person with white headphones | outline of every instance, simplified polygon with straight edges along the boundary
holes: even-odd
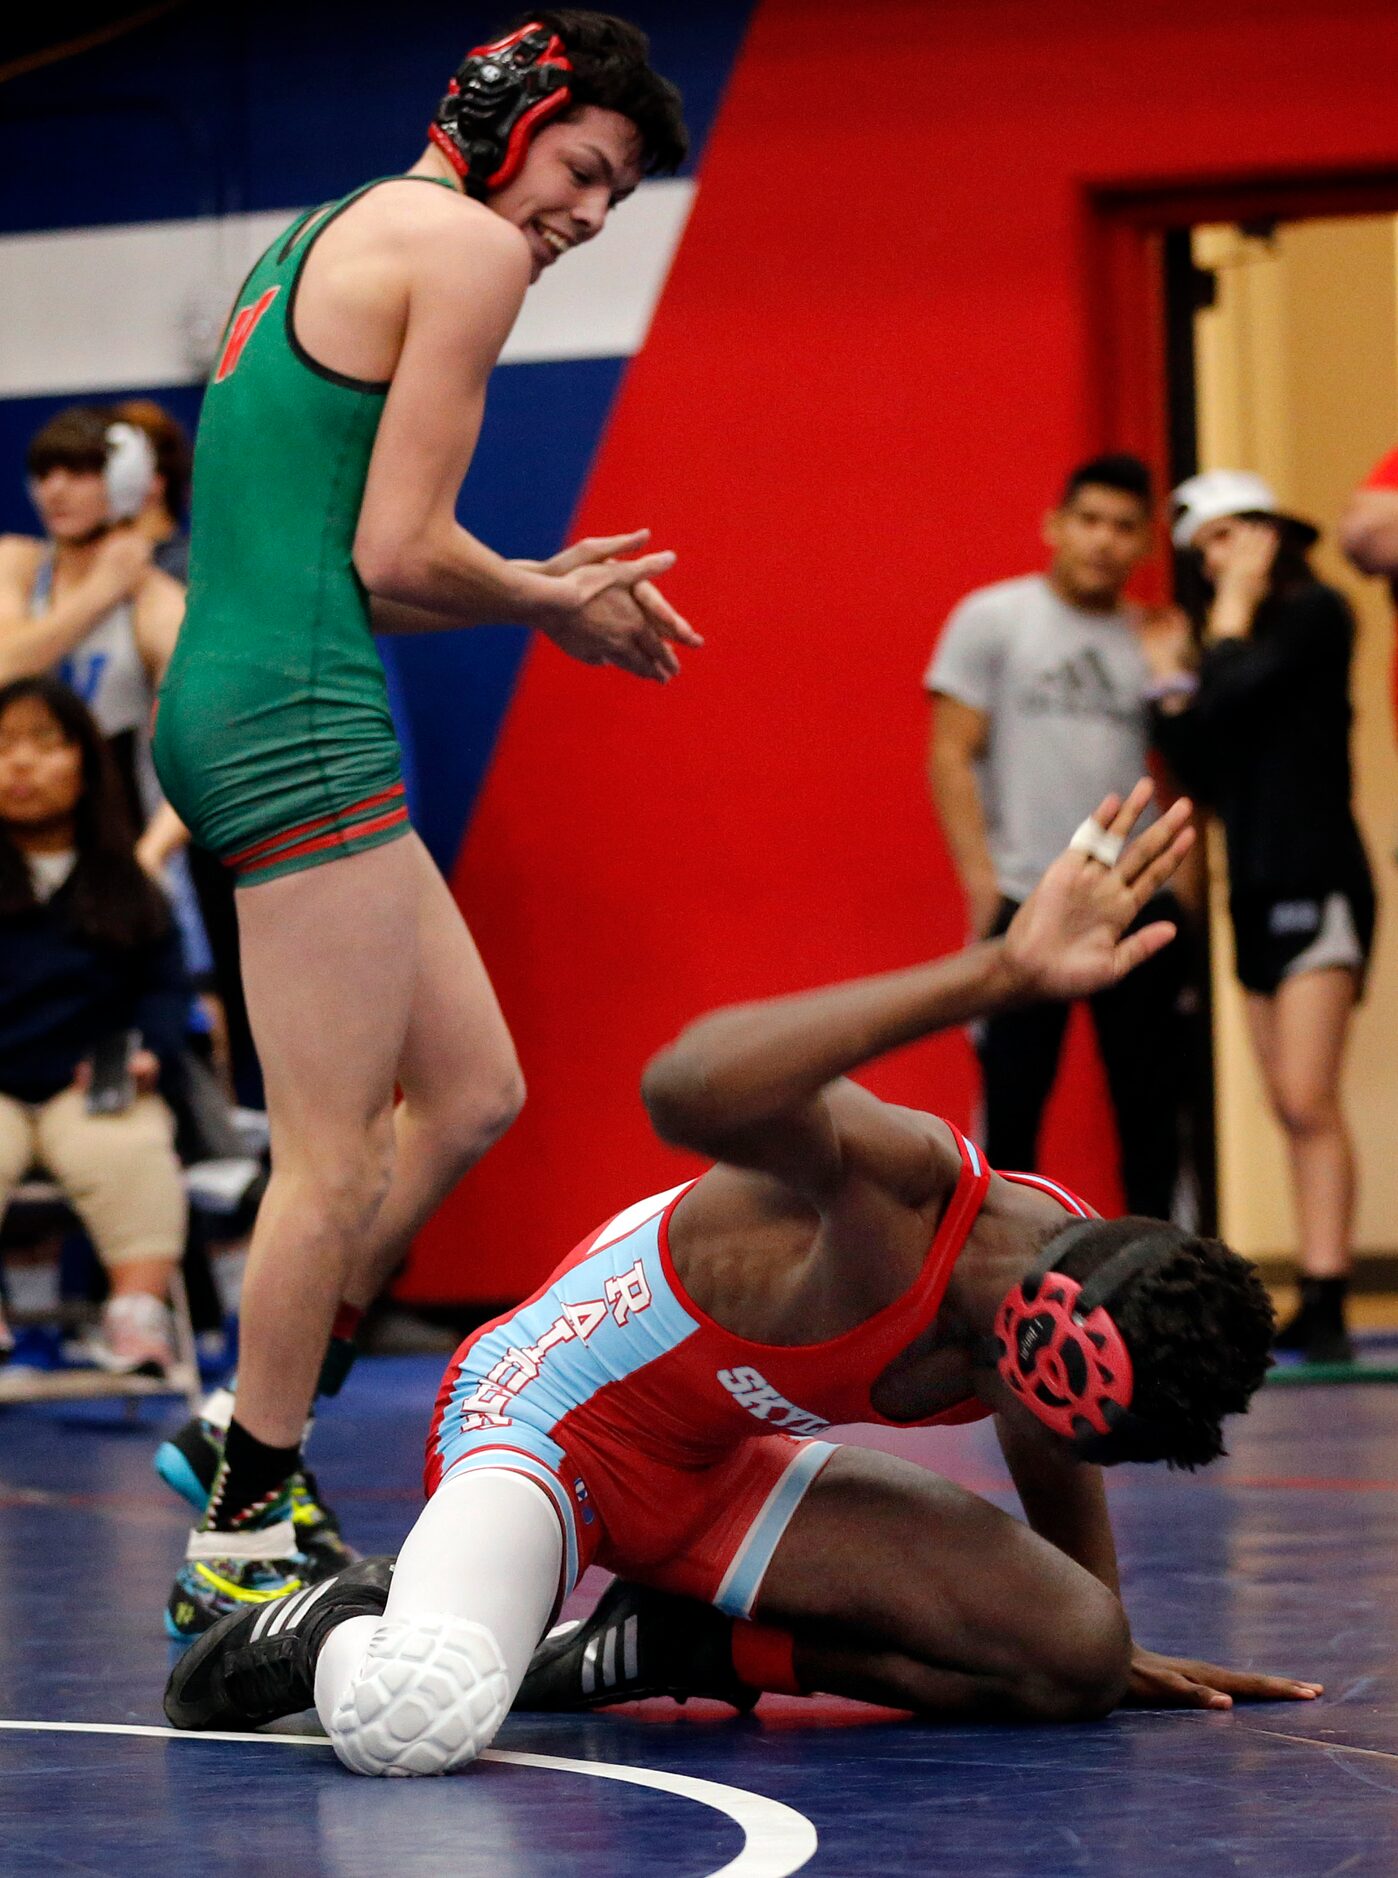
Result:
[[[1348,1362],[1353,1354],[1345,1323],[1355,1188],[1354,1152],[1339,1095],[1349,1018],[1363,990],[1375,919],[1373,878],[1351,805],[1349,684],[1355,622],[1346,598],[1316,578],[1306,556],[1319,536],[1314,524],[1285,512],[1268,483],[1252,473],[1219,469],[1193,476],[1176,490],[1173,540],[1198,558],[1207,600],[1196,633],[1182,612],[1164,615],[1143,636],[1152,671],[1156,742],[1192,794],[1215,809],[1225,829],[1237,974],[1245,989],[1252,1042],[1289,1153],[1300,1235],[1301,1305],[1278,1334],[1277,1345],[1317,1362]]]
[[[114,749],[142,835],[140,858],[153,873],[184,841],[184,829],[162,799],[149,754],[149,724],[155,693],[173,649],[185,607],[181,585],[154,565],[151,543],[134,525],[155,477],[155,452],[144,432],[100,406],[74,405],[57,412],[32,438],[27,453],[30,495],[45,531],[43,536],[0,538],[0,681],[53,670],[79,693]]]

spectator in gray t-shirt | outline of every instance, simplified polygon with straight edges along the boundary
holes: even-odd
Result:
[[[1150,471],[1135,457],[1112,454],[1075,469],[1044,528],[1050,568],[972,592],[951,613],[923,682],[935,701],[929,768],[933,797],[967,901],[974,936],[1000,932],[1091,807],[1112,791],[1124,795],[1147,768],[1149,670],[1137,635],[1139,610],[1123,597],[1127,580],[1151,546]],[[1175,945],[1091,1004],[1117,1117],[1128,1206],[1136,1213],[1168,1216],[1177,1172],[1179,1049],[1170,1029],[1181,983],[1181,948]],[[993,1165],[1034,1170],[1040,1122],[1057,1070],[1068,1007],[1054,1004],[1006,1014],[987,1023],[978,1040],[984,1078],[986,1151]],[[1177,916],[1156,902],[1143,917]]]

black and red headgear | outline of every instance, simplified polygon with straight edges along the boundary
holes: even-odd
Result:
[[[472,49],[453,78],[429,129],[429,136],[461,176],[468,194],[478,199],[509,182],[521,167],[531,138],[543,124],[567,108],[571,100],[569,85],[572,69],[561,39],[546,26],[531,22],[498,42]]]
[[[1189,1238],[1175,1225],[1154,1222],[1135,1233],[1082,1284],[1056,1268],[1086,1238],[1102,1233],[1103,1221],[1088,1220],[1063,1230],[1049,1242],[1040,1261],[999,1305],[988,1355],[1013,1394],[1049,1429],[1072,1442],[1081,1458],[1106,1464],[1125,1459],[1160,1459],[1169,1451],[1164,1431],[1133,1409],[1135,1380],[1130,1352],[1108,1306],[1138,1273],[1167,1261]]]

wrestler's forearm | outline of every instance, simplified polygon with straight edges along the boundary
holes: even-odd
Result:
[[[644,1086],[648,1107],[663,1100],[673,1121],[681,1107],[693,1122],[734,1130],[776,1114],[796,1111],[830,1083],[890,1051],[918,1039],[1004,1009],[1018,1001],[1025,991],[1000,941],[983,942],[932,963],[793,996],[719,1010],[698,1021],[648,1066]]]
[[[1120,1587],[1116,1551],[1100,1469],[1084,1464],[1046,1440],[1037,1427],[1025,1428],[1017,1415],[996,1415],[997,1435],[1030,1528],[1082,1566],[1119,1597]]]
[[[110,586],[88,577],[39,617],[0,615],[0,682],[5,683],[44,672],[79,644],[121,597]]]
[[[356,556],[356,566],[369,592],[374,631],[389,633],[421,633],[500,623],[547,627],[565,603],[560,582],[531,563],[505,559],[463,529],[454,526],[419,542],[401,541],[389,555]]]

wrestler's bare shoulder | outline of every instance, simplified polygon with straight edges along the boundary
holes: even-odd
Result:
[[[342,245],[362,244],[412,263],[439,266],[445,261],[467,260],[478,266],[492,264],[527,273],[530,247],[522,231],[478,201],[441,185],[424,186],[431,179],[408,175],[383,182],[363,196],[339,222]]]

